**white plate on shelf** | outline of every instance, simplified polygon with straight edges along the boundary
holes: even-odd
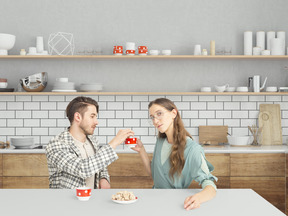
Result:
[[[52,92],[77,92],[77,90],[57,90],[53,89]]]
[[[125,201],[114,200],[112,199],[113,202],[120,204],[130,204],[135,203],[138,199],[138,198],[137,196],[135,200]]]

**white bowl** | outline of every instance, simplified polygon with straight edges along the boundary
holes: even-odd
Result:
[[[278,88],[277,90],[277,87],[269,86],[271,87],[267,87],[266,89],[266,92],[277,92]]]
[[[15,35],[0,33],[0,55],[8,55],[8,50],[12,49],[14,47],[15,43],[16,37]]]
[[[11,138],[10,141],[11,141],[11,145],[15,146],[17,148],[28,148],[33,145],[34,145],[34,138],[32,137],[14,137],[16,138]]]
[[[240,87],[237,87],[236,91],[239,92],[248,92],[248,87],[244,86]]]
[[[0,88],[7,88],[8,84],[7,82],[0,82]]]
[[[171,55],[171,50],[162,50],[162,54],[165,55]]]
[[[224,92],[225,91],[228,86],[229,88],[229,86],[227,83],[226,85],[220,86],[215,86],[216,91],[219,92]]]
[[[227,87],[226,91],[229,92],[235,92],[236,88],[234,87]]]
[[[199,90],[202,92],[211,92],[211,87],[203,87]]]
[[[231,145],[250,145],[252,143],[253,139],[253,137],[251,136],[227,136],[228,140],[228,143]]]

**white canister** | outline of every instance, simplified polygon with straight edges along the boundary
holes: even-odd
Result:
[[[44,50],[44,46],[43,37],[42,36],[38,36],[36,39],[36,45],[37,53],[42,53]]]
[[[194,48],[194,55],[201,55],[201,45],[195,45]]]
[[[256,34],[256,46],[259,47],[260,47],[261,51],[264,50],[265,50],[265,32],[263,31],[258,31]]]
[[[283,55],[283,51],[282,49],[283,43],[283,39],[281,38],[273,38],[275,39],[271,39],[271,55]]]
[[[261,48],[257,46],[258,47],[253,47],[253,55],[260,55],[261,53]]]
[[[276,37],[275,34],[276,36],[275,31],[268,31],[267,34],[267,50],[271,50],[271,39]]]
[[[285,55],[285,45],[286,47],[285,43],[286,37],[285,31],[278,31],[277,34],[277,38],[279,38],[283,39],[282,42],[283,44],[281,46],[282,51],[282,55]]]
[[[251,55],[254,53],[252,52],[253,46],[253,35],[252,31],[245,31],[244,34],[244,55]]]

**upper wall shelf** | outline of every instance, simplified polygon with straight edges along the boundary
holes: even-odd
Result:
[[[19,55],[9,55],[5,56],[0,56],[0,59],[100,59],[98,60],[105,59],[288,59],[288,55],[268,56],[256,56],[234,55],[224,55],[206,56],[184,55],[163,55],[153,56],[149,55],[145,56],[141,56],[137,55],[133,56],[121,55],[123,56],[107,55],[69,55],[65,56],[49,55],[27,55],[23,56]]]

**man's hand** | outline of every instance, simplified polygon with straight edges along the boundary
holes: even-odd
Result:
[[[99,186],[100,189],[110,189],[111,187],[110,188],[110,183],[104,178],[102,179],[100,179]]]
[[[110,143],[109,143],[112,148],[114,149],[119,145],[124,142],[126,138],[130,136],[134,136],[134,132],[130,129],[122,129],[124,130],[119,130],[116,136],[112,139]]]

